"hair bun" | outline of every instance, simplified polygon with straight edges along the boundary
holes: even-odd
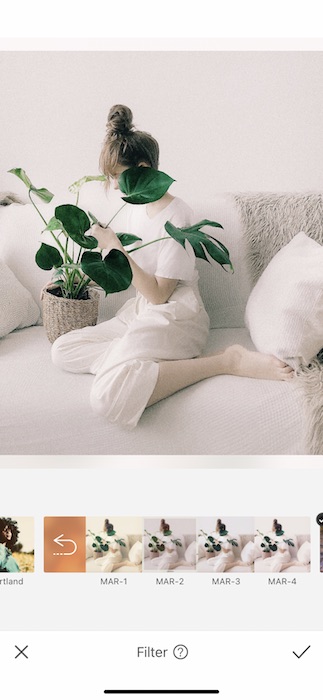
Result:
[[[108,135],[111,135],[113,137],[123,136],[130,132],[133,128],[133,124],[132,121],[133,117],[132,112],[127,106],[123,105],[114,105],[110,110],[108,116],[107,125],[107,129]]]

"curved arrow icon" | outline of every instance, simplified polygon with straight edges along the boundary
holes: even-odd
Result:
[[[74,554],[77,550],[77,545],[75,541],[71,539],[61,539],[64,538],[64,534],[60,534],[62,535],[57,536],[53,541],[57,544],[62,547],[64,547],[64,543],[71,543],[75,546],[74,547],[73,551],[69,552],[63,552],[53,553],[53,555],[57,555],[57,556],[61,555],[70,556]]]

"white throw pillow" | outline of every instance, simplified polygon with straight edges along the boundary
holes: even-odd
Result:
[[[197,551],[197,544],[195,541],[190,544],[186,550],[184,555],[185,559],[190,565],[195,567],[196,565]]]
[[[36,324],[40,316],[40,310],[29,292],[17,279],[6,263],[0,260],[0,337],[4,337],[12,331]]]
[[[257,548],[254,542],[250,541],[243,547],[243,548],[241,552],[241,557],[240,557],[243,562],[248,564],[250,565],[254,563],[255,557],[256,559],[258,555],[257,550]]]
[[[131,562],[139,566],[142,562],[143,554],[143,545],[141,541],[138,541],[134,543],[129,552],[129,556],[128,557],[130,561]]]
[[[308,565],[310,563],[311,559],[311,547],[310,542],[307,541],[302,544],[297,553],[297,557],[298,561],[304,565]]]
[[[272,354],[294,367],[298,366],[301,361],[308,364],[323,346],[323,247],[302,232],[297,235],[275,255],[264,271],[253,289],[247,302],[245,320],[254,344],[258,351]]]

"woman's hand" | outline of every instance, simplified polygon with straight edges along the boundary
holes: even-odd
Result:
[[[124,249],[114,231],[110,227],[104,228],[98,225],[99,224],[94,224],[91,228],[91,234],[97,239],[98,243],[98,247],[105,250],[109,253],[113,249],[118,249],[125,253]]]

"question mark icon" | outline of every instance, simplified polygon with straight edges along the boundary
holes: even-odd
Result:
[[[187,657],[188,653],[188,648],[184,645],[178,645],[173,649],[173,653],[175,657],[175,658],[181,660]]]

